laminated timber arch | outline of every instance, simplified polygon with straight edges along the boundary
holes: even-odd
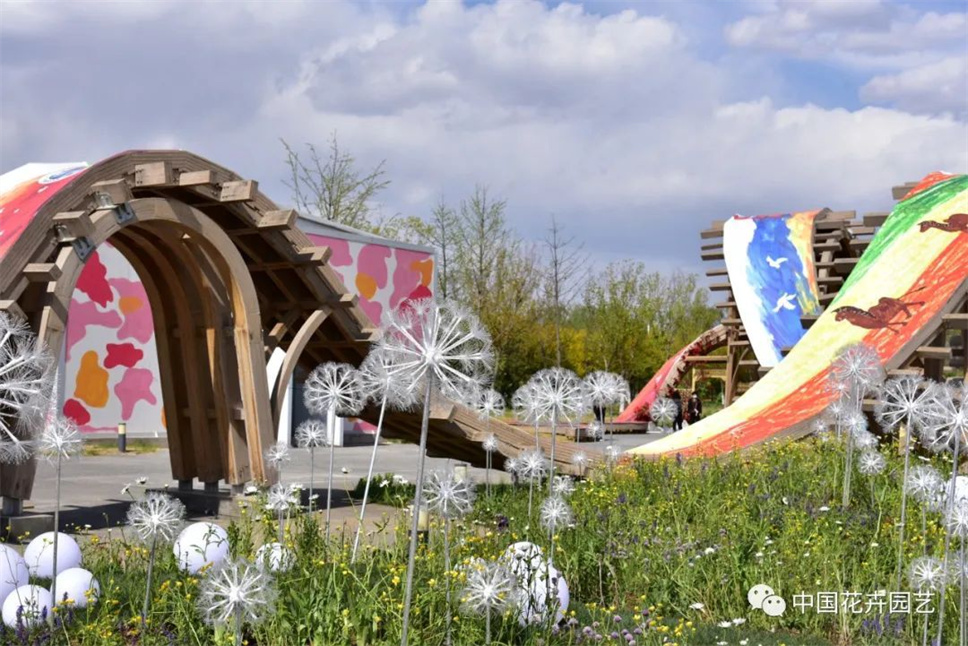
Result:
[[[291,348],[281,380],[289,380],[297,362],[310,367],[331,359],[359,364],[377,332],[327,262],[330,249],[315,246],[295,225],[295,211],[282,211],[258,191],[257,184],[195,155],[180,151],[133,151],[114,156],[85,170],[41,205],[0,263],[0,308],[25,317],[40,340],[56,354],[63,345],[70,298],[86,257],[100,244],[109,240],[134,266],[144,284],[153,313],[173,476],[181,481],[197,478],[208,484],[223,479],[232,485],[275,478],[262,464],[263,449],[274,439],[273,409],[266,374],[266,355],[277,347]],[[30,498],[35,467],[30,463],[0,470],[0,496],[16,499]]]

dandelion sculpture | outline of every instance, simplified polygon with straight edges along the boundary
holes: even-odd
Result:
[[[864,396],[873,391],[884,381],[885,373],[876,351],[862,342],[846,346],[840,350],[832,364],[828,385],[830,389],[840,393],[857,415],[861,415]],[[846,509],[849,505],[854,442],[848,442],[847,447],[842,500],[842,507]]]
[[[875,416],[882,427],[894,431],[903,432],[904,440],[903,444],[904,460],[903,482],[907,483],[910,469],[911,437],[916,429],[920,429],[926,421],[926,416],[930,410],[931,398],[930,391],[924,387],[923,379],[914,376],[891,379],[885,382],[875,405]],[[898,526],[899,536],[897,564],[897,589],[899,589],[903,572],[903,549],[905,536],[907,496],[908,492],[906,486],[902,491],[900,522]]]
[[[512,405],[515,415],[520,422],[525,423],[533,424],[534,430],[535,448],[539,448],[539,425],[541,418],[540,404],[537,398],[536,387],[534,375],[530,380],[516,390],[512,398]]]
[[[578,467],[580,475],[584,476],[590,461],[588,454],[583,451],[576,451],[572,456],[572,463]]]
[[[886,460],[883,455],[875,450],[868,449],[863,451],[858,458],[858,471],[862,474],[868,477],[870,485],[872,503],[876,502],[875,493],[875,476],[883,472],[887,464]]]
[[[36,339],[24,322],[0,311],[0,464],[20,464],[32,456],[32,443],[35,432],[44,422],[48,412],[53,383],[51,358],[45,350],[38,347]]]
[[[548,532],[549,539],[549,543],[553,548],[554,544],[555,536],[560,529],[570,527],[574,519],[572,510],[563,496],[553,495],[545,499],[541,506],[539,516],[542,527]]]
[[[432,472],[425,483],[424,494],[428,508],[433,513],[440,515],[444,521],[444,545],[445,591],[447,611],[445,645],[451,646],[451,626],[452,622],[450,572],[451,568],[450,553],[450,523],[452,519],[461,517],[472,511],[475,494],[474,486],[468,480],[459,478],[453,473]]]
[[[904,488],[905,494],[911,496],[920,503],[921,511],[921,532],[924,554],[927,555],[927,511],[939,511],[944,489],[944,481],[940,474],[934,467],[927,465],[919,465],[912,468],[904,482]]]
[[[293,485],[286,485],[282,483],[276,483],[270,488],[267,496],[266,509],[276,513],[278,521],[278,542],[282,545],[284,538],[285,518],[290,509],[298,503],[298,489]]]
[[[498,446],[496,437],[489,430],[489,423],[491,418],[503,415],[505,411],[505,401],[502,395],[491,387],[482,391],[474,391],[472,397],[469,402],[471,406],[485,423],[485,430],[486,438],[482,446],[486,453],[486,493],[490,497],[490,474],[493,452],[497,450]]]
[[[82,446],[81,436],[73,421],[60,415],[53,415],[41,433],[37,445],[38,453],[44,456],[49,462],[55,466],[55,494],[54,527],[55,537],[52,556],[54,575],[52,579],[51,595],[54,606],[58,605],[57,591],[58,555],[60,541],[56,538],[60,528],[59,523],[59,515],[61,499],[61,487],[62,461],[67,460],[80,453]],[[53,611],[48,619],[53,622]]]
[[[402,623],[401,645],[407,646],[419,517],[416,511],[421,508],[431,397],[438,388],[445,396],[458,395],[470,385],[481,388],[492,365],[491,343],[488,335],[475,317],[452,303],[438,303],[428,300],[417,300],[389,313],[383,327],[385,332],[381,345],[392,357],[391,375],[402,383],[413,386],[422,385],[424,393],[415,500],[410,539]]]
[[[549,472],[549,462],[540,448],[538,448],[522,453],[519,457],[518,470],[520,477],[527,479],[529,483],[528,514],[530,519],[533,506],[533,497],[534,487],[536,483],[540,484],[545,475]]]
[[[931,387],[932,404],[922,434],[930,449],[937,451],[952,450],[952,471],[945,498],[945,512],[947,513],[955,503],[955,497],[958,465],[962,448],[968,441],[968,384],[958,388],[938,384]],[[943,627],[945,595],[945,589],[941,589],[937,643],[943,643]],[[949,565],[950,544],[953,533],[949,528],[944,540],[944,561],[947,568]]]
[[[567,498],[573,494],[575,490],[575,484],[573,479],[568,476],[556,476],[554,479],[552,489],[552,495]]]
[[[585,376],[584,381],[585,390],[589,405],[593,407],[597,418],[597,412],[601,411],[603,420],[608,407],[623,401],[623,397],[627,399],[628,383],[619,375],[604,371],[595,371]],[[610,440],[614,440],[614,429],[610,435]]]
[[[354,415],[362,409],[364,402],[359,373],[351,364],[328,362],[317,367],[310,375],[306,382],[304,390],[304,401],[308,410],[316,414],[326,416],[329,433],[329,457],[327,503],[325,519],[325,534],[327,541],[330,535],[334,461],[335,449],[336,419],[338,415]]]
[[[282,481],[283,467],[291,461],[291,453],[289,445],[285,442],[277,442],[269,447],[264,454],[264,458],[269,465],[277,471],[278,481]]]
[[[255,624],[261,621],[268,612],[274,600],[275,592],[268,570],[246,561],[234,558],[229,558],[217,565],[202,581],[200,588],[199,603],[203,614],[208,622],[215,626],[230,626],[234,628],[236,646],[243,644],[243,624]]]
[[[589,405],[585,385],[572,371],[557,367],[539,371],[534,377],[534,392],[539,416],[551,422],[550,473],[553,479],[555,468],[555,453],[558,422],[565,421],[572,423],[580,419]]]
[[[923,593],[939,592],[947,586],[949,581],[949,572],[941,560],[931,557],[924,556],[916,559],[909,565],[908,578],[911,586]],[[930,615],[925,614],[922,640],[922,646],[927,646]]]
[[[493,433],[489,433],[482,443],[482,447],[486,454],[486,493],[489,498],[490,496],[490,473],[492,466],[494,452],[496,452],[499,446],[497,438]]]
[[[150,598],[153,571],[156,555],[156,549],[159,542],[171,543],[177,536],[185,517],[185,507],[181,502],[167,495],[151,492],[139,501],[134,502],[130,507],[127,514],[127,522],[136,532],[141,540],[150,546],[145,595],[141,619],[143,633],[146,627]]]
[[[313,511],[315,472],[315,449],[325,447],[329,442],[326,425],[317,419],[310,419],[299,425],[294,433],[297,446],[309,450],[310,456],[309,514]]]
[[[471,612],[485,617],[485,646],[491,646],[491,615],[504,610],[512,600],[514,590],[516,586],[516,580],[509,570],[499,563],[478,561],[471,565],[467,574],[465,587],[462,595],[464,607]]]
[[[677,407],[675,403],[671,398],[659,397],[652,404],[649,411],[651,419],[658,427],[668,429],[672,426],[677,416]]]
[[[373,402],[380,401],[380,410],[371,453],[358,524],[353,543],[351,562],[356,562],[364,521],[370,486],[373,476],[377,454],[381,438],[385,413],[388,407],[394,410],[406,410],[415,405],[417,393],[412,383],[407,383],[393,374],[393,356],[384,349],[379,347],[371,351],[360,367],[359,373],[362,391]]]
[[[953,571],[957,574],[960,592],[959,613],[960,644],[964,645],[968,634],[966,627],[966,589],[966,573],[965,544],[968,537],[968,499],[959,498],[950,503],[945,513],[944,521],[948,536],[959,539],[959,554],[957,564]]]

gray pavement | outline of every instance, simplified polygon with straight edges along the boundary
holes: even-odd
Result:
[[[148,478],[147,486],[152,488],[177,487],[171,476],[168,449],[160,449],[154,452],[142,454],[115,454],[79,457],[64,463],[62,470],[62,519],[64,526],[90,524],[99,527],[115,525],[123,516],[133,497],[122,493],[122,488],[142,477]],[[334,498],[340,492],[353,489],[360,478],[366,475],[372,446],[336,447],[335,453]],[[375,472],[400,474],[412,482],[416,478],[418,451],[414,444],[394,444],[380,445]],[[32,499],[25,504],[26,513],[50,513],[54,510],[55,488],[53,467],[42,461],[38,466]],[[291,463],[284,469],[284,480],[309,486],[310,478],[309,451],[293,449]],[[316,491],[325,494],[328,453],[325,448],[316,452]],[[615,435],[615,441],[623,450],[658,439],[660,434]],[[427,458],[427,470],[443,469],[456,461],[439,458]],[[470,476],[481,483],[485,478],[485,469],[469,468]],[[504,472],[491,471],[492,482],[506,482],[510,479]],[[586,443],[586,448],[590,453],[604,448],[605,443]],[[142,488],[134,486],[131,492],[138,496]]]

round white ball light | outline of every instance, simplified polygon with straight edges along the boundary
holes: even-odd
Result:
[[[275,542],[265,544],[256,551],[255,562],[275,572],[285,572],[292,568],[295,561],[295,556],[290,549],[279,543]]]
[[[71,568],[60,573],[56,579],[56,591],[58,598],[58,604],[64,603],[65,597],[74,607],[79,608],[87,607],[89,603],[96,603],[100,593],[100,587],[98,582],[90,571],[80,568]]]
[[[200,522],[189,525],[183,530],[174,543],[173,549],[180,569],[193,575],[207,565],[215,565],[222,561],[228,554],[229,548],[228,535],[225,529],[212,523]]]
[[[80,567],[82,558],[80,548],[74,539],[63,533],[56,533],[58,549],[57,573],[54,572],[53,559],[55,532],[46,532],[36,537],[29,543],[24,552],[24,558],[31,576],[42,578],[50,578],[68,569]]]
[[[27,565],[22,556],[15,550],[5,545],[0,545],[0,604],[12,592],[17,588],[29,584],[29,573]]]
[[[522,586],[525,598],[519,611],[519,622],[522,627],[532,624],[538,624],[544,622],[553,604],[555,611],[555,623],[559,623],[564,617],[570,601],[570,591],[566,581],[557,569],[549,565],[548,572],[541,572],[527,585]],[[548,597],[549,587],[553,598],[549,601]],[[551,585],[547,585],[547,578],[550,574]]]
[[[48,590],[39,586],[31,585],[25,585],[17,588],[6,597],[0,611],[4,624],[11,628],[17,628],[18,622],[18,609],[23,608],[20,620],[24,626],[29,627],[43,622],[50,612],[51,602],[51,596]]]

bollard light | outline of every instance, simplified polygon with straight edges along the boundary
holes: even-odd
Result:
[[[419,541],[426,544],[428,541],[430,526],[430,516],[429,509],[425,506],[422,505],[418,510],[417,531]]]
[[[119,452],[124,453],[126,452],[126,422],[119,422],[117,432],[117,444]]]

